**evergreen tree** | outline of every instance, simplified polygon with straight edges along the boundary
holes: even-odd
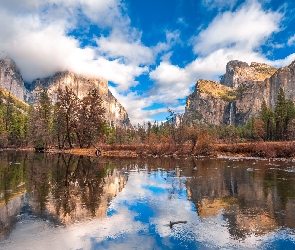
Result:
[[[285,122],[285,126],[284,130],[287,131],[287,128],[289,124],[295,117],[295,109],[294,102],[292,100],[288,99],[286,101],[286,106],[287,112]]]
[[[284,92],[282,88],[280,88],[277,98],[277,100],[274,112],[275,121],[276,129],[276,139],[280,140],[284,139],[284,133],[287,115],[287,101],[286,101]]]
[[[274,126],[273,125],[274,115],[271,109],[267,107],[265,100],[264,99],[261,105],[260,118],[264,123],[265,127],[265,139],[267,140],[271,140],[272,138],[272,131]]]

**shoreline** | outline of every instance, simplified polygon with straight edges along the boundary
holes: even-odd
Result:
[[[217,143],[206,149],[206,151],[192,152],[190,145],[184,145],[179,151],[166,150],[167,148],[160,150],[154,150],[154,148],[149,145],[117,145],[119,144],[111,145],[103,145],[99,147],[99,156],[96,155],[97,148],[93,147],[89,148],[80,148],[64,149],[50,148],[44,151],[44,153],[50,153],[54,154],[58,153],[96,157],[108,157],[125,158],[148,157],[202,157],[206,156],[211,157],[237,157],[242,158],[247,157],[264,159],[262,158],[287,158],[285,159],[295,158],[295,141],[288,141],[286,142],[282,141],[280,142],[257,142],[235,143]],[[35,148],[29,147],[21,147],[19,148],[6,148],[0,149],[0,151],[14,150],[27,151],[35,151]]]

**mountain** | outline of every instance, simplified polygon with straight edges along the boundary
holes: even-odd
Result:
[[[28,97],[29,94],[27,90],[24,85],[24,80],[23,82],[22,76],[14,61],[12,59],[5,57],[7,58],[0,59],[0,86],[5,90],[10,92],[16,97],[22,101],[25,101]]]
[[[102,78],[92,78],[81,76],[69,71],[62,72],[58,72],[53,75],[46,78],[34,80],[29,86],[29,88],[26,88],[20,72],[13,60],[9,58],[0,59],[0,86],[22,101],[30,104],[34,103],[37,94],[41,87],[47,89],[54,101],[56,91],[59,87],[64,88],[67,86],[73,89],[79,98],[81,98],[87,95],[88,91],[94,87],[98,89],[103,102],[104,107],[106,110],[106,120],[113,123],[116,126],[131,126],[131,124],[125,109],[111,93],[108,88],[108,81]]]
[[[287,98],[295,101],[295,61],[288,66],[277,69],[263,63],[258,63],[254,62],[249,65],[244,62],[235,60],[227,63],[226,72],[221,78],[220,83],[215,81],[205,80],[198,80],[193,93],[188,96],[185,109],[184,118],[188,123],[194,122],[211,124],[215,125],[228,124],[243,125],[252,117],[258,117],[262,102],[264,99],[270,108],[274,109],[279,89],[282,88]]]

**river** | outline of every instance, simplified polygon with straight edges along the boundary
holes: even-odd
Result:
[[[279,159],[227,158],[167,158],[105,159],[59,154],[49,154],[15,151],[2,151],[0,155],[0,249],[295,249],[295,161]]]

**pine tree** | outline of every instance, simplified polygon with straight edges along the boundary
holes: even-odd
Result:
[[[264,122],[266,135],[266,140],[271,140],[272,138],[273,123],[274,115],[271,109],[267,107],[265,100],[264,99],[261,105],[260,118],[263,122]]]
[[[278,93],[277,100],[274,112],[276,128],[276,139],[281,140],[285,139],[284,138],[285,132],[285,127],[287,116],[287,103],[284,92],[282,88],[281,87]]]
[[[285,131],[287,131],[287,128],[289,124],[295,117],[295,109],[294,102],[291,100],[287,99],[286,103],[287,113],[285,121]]]

